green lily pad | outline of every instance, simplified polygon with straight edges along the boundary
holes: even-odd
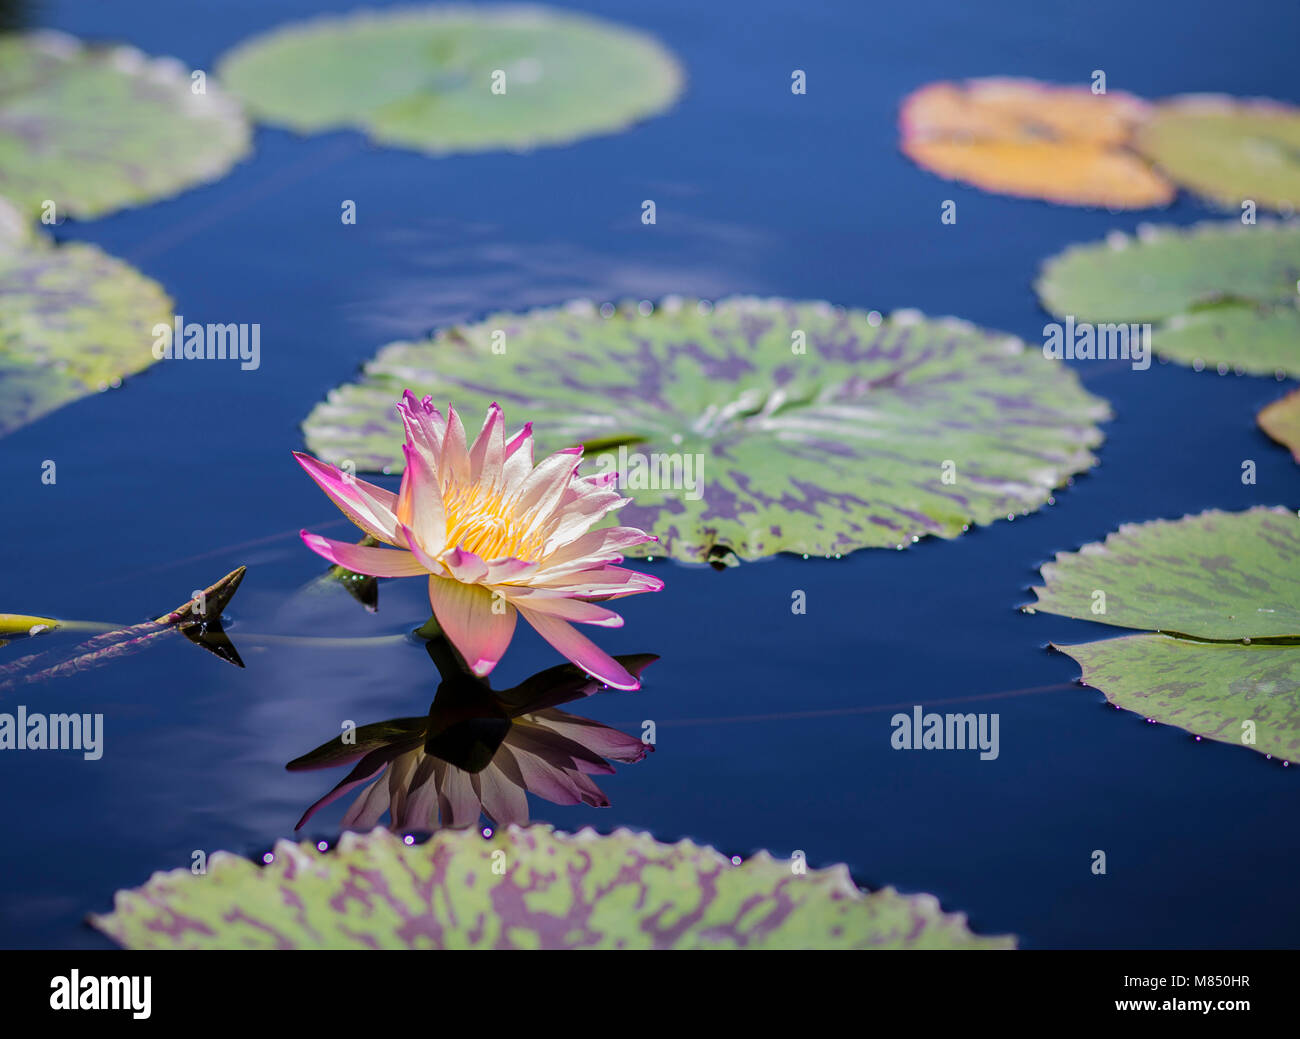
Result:
[[[1079,645],[1055,646],[1081,664],[1084,681],[1101,689],[1111,702],[1201,736],[1293,759],[1300,750],[1300,518],[1286,509],[1259,507],[1239,514],[1213,510],[1178,520],[1125,525],[1099,543],[1062,555],[1042,568],[1044,586],[1033,589],[1038,599],[1026,609],[1158,633],[1132,636]]]
[[[1041,568],[1046,586],[1034,588],[1036,610],[1114,625],[1213,640],[1300,638],[1300,518],[1285,509],[1260,507],[1240,514],[1212,510],[1178,520],[1123,525],[1100,544],[1089,544],[1076,553],[1063,553]],[[1093,612],[1094,591],[1105,592],[1105,613]]]
[[[1052,491],[1092,464],[1108,405],[1084,391],[1072,371],[1011,337],[952,319],[927,320],[911,311],[889,317],[820,303],[737,298],[717,303],[677,300],[600,309],[587,302],[524,314],[496,314],[476,324],[442,330],[427,341],[389,344],[366,366],[362,381],[333,390],[303,423],[308,445],[320,458],[370,471],[399,471],[403,433],[393,405],[406,387],[474,416],[497,400],[513,426],[532,421],[540,450],[553,451],[581,442],[587,449],[586,473],[616,471],[632,504],[617,512],[617,521],[653,532],[661,541],[640,552],[696,562],[755,558],[779,552],[832,555],[864,547],[903,547],[925,535],[954,538],[970,525],[1026,513],[1051,500]]]
[[[502,830],[486,841],[476,831],[443,831],[416,847],[381,829],[365,835],[345,834],[334,851],[322,853],[312,844],[276,843],[271,863],[263,867],[225,851],[210,855],[205,876],[184,869],[155,874],[142,888],[117,892],[112,914],[90,917],[92,925],[130,949],[509,948],[585,949],[1014,948],[1015,938],[974,936],[961,914],[945,914],[933,895],[902,895],[890,888],[864,895],[843,866],[797,874],[790,864],[761,853],[739,867],[710,848],[683,841],[670,845],[624,830],[602,837],[587,829],[572,837],[543,826]]]
[[[1054,646],[1080,664],[1084,683],[1099,688],[1111,703],[1161,723],[1176,726],[1195,735],[1281,757],[1287,761],[1300,760],[1300,647],[1275,643],[1245,644],[1234,642],[1210,643],[1146,634],[1075,645]]]
[[[1258,424],[1271,438],[1287,447],[1293,454],[1297,462],[1300,462],[1300,390],[1294,390],[1285,397],[1269,405],[1260,411],[1257,417]]]
[[[14,200],[28,216],[42,212],[46,199],[55,203],[54,216],[92,217],[163,198],[195,185],[217,179],[250,150],[251,132],[238,106],[208,78],[199,94],[190,70],[173,59],[150,58],[130,46],[90,46],[62,33],[44,31],[0,36],[0,193]]]
[[[1174,181],[1227,207],[1238,207],[1245,200],[1253,201],[1258,207],[1291,211],[1300,207],[1300,108],[1270,100],[1239,99],[1215,95],[1190,95],[1159,102],[1138,129],[1133,146]]]
[[[0,435],[4,435],[65,404],[120,384],[122,378],[154,364],[152,327],[157,323],[172,324],[173,305],[160,285],[90,244],[71,243],[55,246],[47,237],[27,230],[7,203],[0,200]]]
[[[591,17],[538,6],[479,8],[449,5],[323,17],[286,26],[243,42],[220,61],[220,76],[258,119],[305,133],[357,128],[377,142],[439,154],[564,144],[595,134],[615,132],[670,106],[681,91],[683,76],[673,56],[648,35]]]
[[[1233,221],[1182,228],[1143,228],[1136,239],[1116,233],[1103,242],[1071,247],[1046,262],[1036,286],[1042,305],[1054,315],[1092,323],[1153,323],[1152,348],[1163,358],[1197,367],[1216,365],[1258,374],[1300,374],[1300,246],[1300,224],[1264,222],[1252,226]]]

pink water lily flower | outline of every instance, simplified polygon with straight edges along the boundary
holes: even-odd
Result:
[[[613,688],[637,690],[639,681],[574,627],[574,623],[608,627],[622,626],[622,616],[597,603],[664,587],[657,578],[614,565],[624,560],[620,550],[657,539],[635,527],[588,528],[627,501],[613,486],[617,473],[579,477],[582,448],[565,449],[534,464],[531,423],[507,439],[502,409],[494,403],[478,436],[470,446],[460,417],[450,406],[445,417],[427,397],[419,401],[408,389],[397,406],[406,429],[405,468],[397,495],[297,451],[294,456],[332,501],[363,531],[391,548],[354,545],[302,531],[303,541],[319,555],[354,572],[381,577],[428,576],[431,607],[439,626],[476,676],[487,676],[505,653],[520,613],[563,656]]]

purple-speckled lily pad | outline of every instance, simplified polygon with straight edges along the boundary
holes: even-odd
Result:
[[[712,849],[683,841],[670,845],[624,830],[602,837],[587,829],[573,836],[534,826],[502,830],[486,841],[475,831],[441,831],[423,845],[410,846],[383,829],[364,835],[345,833],[336,850],[322,853],[312,844],[277,843],[267,867],[222,851],[209,856],[206,875],[183,869],[157,873],[141,888],[117,892],[112,913],[91,917],[92,925],[130,949],[509,948],[587,949],[1014,948],[1012,936],[980,937],[969,931],[963,914],[946,914],[932,895],[903,895],[889,887],[866,895],[856,887],[844,866],[800,872],[794,864],[760,853],[739,867]]]
[[[1064,553],[1042,568],[1044,583],[1028,612],[1045,612],[1151,632],[1084,644],[1055,646],[1081,664],[1084,681],[1098,687],[1112,703],[1203,737],[1294,760],[1300,756],[1300,518],[1288,509],[1259,507],[1242,513],[1211,511],[1177,520],[1124,525],[1101,544],[1086,545],[1078,553]]]
[[[1092,465],[1107,404],[1083,390],[1073,372],[1014,338],[953,319],[930,320],[908,310],[888,317],[820,302],[736,298],[717,303],[678,299],[600,308],[585,302],[529,313],[491,315],[478,323],[445,329],[426,341],[390,344],[367,365],[362,379],[332,391],[303,424],[308,445],[317,456],[362,470],[399,471],[403,438],[394,403],[407,387],[473,415],[500,401],[512,423],[531,421],[541,450],[552,451],[582,442],[587,450],[584,472],[617,471],[632,503],[617,514],[617,522],[648,529],[661,540],[639,552],[691,561],[751,559],[783,551],[828,556],[866,547],[903,547],[926,535],[954,538],[969,526],[1029,512],[1050,501],[1053,490]]]

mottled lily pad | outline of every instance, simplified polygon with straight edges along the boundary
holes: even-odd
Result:
[[[1042,567],[1045,586],[1034,589],[1038,600],[1027,609],[1159,633],[1131,636],[1087,644],[1055,646],[1082,665],[1084,681],[1098,687],[1112,703],[1204,737],[1294,759],[1300,754],[1300,518],[1286,509],[1260,507],[1241,513],[1211,511],[1177,520],[1124,525],[1101,544],[1089,544]]]
[[[251,132],[237,105],[206,76],[198,93],[191,71],[172,59],[151,58],[128,46],[90,46],[64,34],[44,31],[0,36],[0,193],[14,200],[27,215],[42,213],[45,200],[54,202],[53,216],[90,217],[167,197],[189,187],[219,178],[250,149]]]
[[[1084,644],[1055,646],[1082,666],[1082,681],[1101,690],[1111,703],[1163,724],[1177,726],[1197,736],[1277,756],[1289,762],[1300,760],[1300,647],[1273,643],[1199,642],[1148,633]]]
[[[117,892],[112,913],[90,917],[92,925],[129,949],[474,949],[497,948],[593,949],[1014,948],[1012,936],[980,937],[970,932],[963,914],[945,914],[933,895],[902,895],[890,887],[864,895],[842,866],[802,873],[762,852],[739,867],[712,849],[683,841],[670,846],[622,829],[607,837],[585,830],[573,837],[534,825],[499,831],[486,841],[476,831],[441,831],[423,845],[410,846],[382,829],[363,835],[344,833],[336,850],[321,853],[313,844],[276,843],[271,863],[263,867],[224,851],[209,856],[204,876],[182,869],[156,874],[141,888]]]
[[[1076,553],[1063,553],[1041,569],[1046,586],[1033,589],[1038,598],[1034,606],[1043,611],[1120,626],[1214,640],[1272,637],[1300,638],[1300,520],[1286,509],[1258,508],[1240,514],[1213,510],[1178,520],[1123,525],[1101,544],[1088,545]],[[1106,612],[1093,612],[1093,592],[1099,588],[1106,592]]]
[[[890,317],[818,303],[737,298],[715,304],[678,300],[601,309],[585,302],[526,314],[495,314],[476,324],[447,329],[422,342],[390,344],[366,368],[362,381],[335,389],[303,424],[311,451],[332,462],[390,473],[401,468],[402,429],[393,405],[407,386],[472,415],[499,401],[514,422],[532,421],[540,451],[585,444],[584,472],[619,471],[624,492],[635,501],[617,513],[617,522],[649,530],[661,539],[647,553],[691,561],[758,557],[779,552],[832,555],[864,547],[902,547],[926,535],[954,538],[969,526],[1038,509],[1067,479],[1091,466],[1107,404],[1083,391],[1072,371],[1011,337],[952,319],[928,320],[911,311]]]
[[[583,15],[537,6],[483,8],[449,5],[328,16],[286,26],[246,41],[221,59],[220,76],[260,120],[305,132],[356,128],[381,143],[437,154],[564,144],[592,135],[613,132],[667,108],[681,92],[682,72],[672,55],[646,34]]]
[[[1264,408],[1257,416],[1258,425],[1272,438],[1290,449],[1298,462],[1300,462],[1300,390],[1295,390],[1283,398]]]
[[[1093,94],[1088,87],[1053,85],[1025,79],[988,78],[927,84],[907,97],[900,111],[901,149],[915,163],[945,178],[968,183],[988,191],[1067,204],[1127,209],[1168,205],[1176,189],[1128,147],[1134,130],[1146,116],[1150,106],[1138,98],[1121,92]]]
[[[1258,207],[1291,211],[1300,206],[1300,108],[1269,100],[1236,99],[1217,95],[1187,95],[1157,103],[1135,136],[1135,147],[1175,182],[1223,205],[1235,208],[1248,199]]]
[[[1216,366],[1260,374],[1300,374],[1300,224],[1264,222],[1252,226],[1230,221],[1200,224],[1190,228],[1143,228],[1136,239],[1115,232],[1104,241],[1071,247],[1046,262],[1036,286],[1042,305],[1056,316],[1072,315],[1077,321],[1152,323],[1152,348],[1163,358],[1197,367]]]
[[[65,404],[120,384],[121,379],[154,363],[152,327],[157,323],[172,324],[172,303],[160,285],[90,244],[71,243],[55,246],[46,236],[26,230],[9,205],[0,200],[0,435],[4,435]]]

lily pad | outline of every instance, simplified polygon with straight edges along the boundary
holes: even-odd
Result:
[[[1034,589],[1038,600],[1027,609],[1156,633],[1078,645],[1055,646],[1081,663],[1084,681],[1101,689],[1110,702],[1205,737],[1295,759],[1300,748],[1300,518],[1286,509],[1261,507],[1240,513],[1210,511],[1178,520],[1124,525],[1101,544],[1088,544],[1076,553],[1064,553],[1042,568],[1044,586]]]
[[[1248,199],[1260,207],[1290,212],[1300,206],[1300,108],[1271,100],[1239,99],[1217,95],[1187,95],[1157,103],[1136,134],[1134,146],[1172,180],[1223,205],[1235,208]]]
[[[201,94],[190,70],[174,59],[151,58],[128,46],[91,46],[62,33],[45,31],[0,36],[0,193],[14,200],[28,216],[41,212],[46,199],[55,203],[54,216],[94,217],[128,206],[151,202],[220,177],[250,150],[251,132],[239,108],[211,79],[205,78]]]
[[[1300,519],[1286,509],[1261,507],[1240,514],[1212,510],[1175,521],[1159,520],[1141,524],[1125,524],[1099,544],[1088,545],[1076,553],[1063,553],[1041,569],[1046,586],[1034,588],[1038,610],[1115,625],[1214,640],[1253,638],[1300,638]],[[1095,613],[1093,606],[1095,590],[1105,591],[1105,613]]]
[[[1072,315],[1077,321],[1152,323],[1152,347],[1161,357],[1198,367],[1219,365],[1257,374],[1300,373],[1300,288],[1300,224],[1264,222],[1252,226],[1233,221],[1200,224],[1190,228],[1143,228],[1136,239],[1115,232],[1104,241],[1071,247],[1046,262],[1036,286],[1042,305],[1056,316]]]
[[[400,470],[403,431],[393,405],[407,386],[473,414],[496,400],[519,421],[532,421],[540,452],[585,444],[584,472],[619,472],[623,492],[633,499],[616,520],[655,533],[661,541],[640,552],[691,561],[756,558],[779,552],[832,555],[864,547],[903,547],[924,536],[956,537],[971,523],[985,524],[1038,508],[1070,477],[1092,466],[1108,406],[1082,389],[1074,373],[1014,338],[952,319],[928,320],[909,310],[890,317],[813,302],[735,298],[715,304],[677,299],[598,309],[588,302],[523,314],[497,314],[475,324],[442,330],[427,341],[390,344],[366,367],[362,381],[333,390],[303,423],[308,445],[317,456],[362,470]]]
[[[1300,648],[1294,645],[1203,642],[1146,634],[1075,645],[1054,646],[1080,663],[1084,683],[1099,688],[1111,703],[1163,724],[1174,725],[1200,737],[1251,749],[1291,761],[1300,760]]]
[[[220,76],[258,119],[305,133],[356,128],[378,142],[436,154],[556,145],[622,129],[671,105],[681,91],[683,74],[672,55],[646,34],[591,17],[538,6],[483,8],[449,5],[382,11],[364,11],[292,24],[243,42],[220,61]]]
[[[0,200],[0,435],[4,435],[65,404],[120,384],[120,379],[154,364],[152,327],[157,323],[172,324],[172,303],[160,285],[92,245],[74,242],[56,246],[46,237],[26,229],[8,204]]]
[[[91,916],[91,924],[129,949],[470,949],[503,948],[588,949],[1014,948],[1014,937],[976,937],[961,914],[945,914],[933,895],[902,895],[890,887],[864,895],[843,866],[797,874],[790,865],[761,853],[739,867],[712,849],[683,841],[670,845],[624,830],[602,837],[587,829],[572,837],[544,826],[500,830],[488,841],[474,831],[441,831],[423,845],[410,846],[382,829],[364,835],[344,833],[336,850],[321,853],[313,844],[276,843],[271,863],[263,867],[225,851],[210,855],[205,876],[182,869],[156,874],[141,888],[117,892],[112,914]]]
[[[1282,399],[1267,406],[1257,416],[1258,425],[1272,438],[1290,449],[1297,462],[1300,462],[1300,390],[1295,390]]]
[[[1137,97],[1119,92],[1093,94],[1088,87],[1054,85],[1025,79],[989,78],[964,81],[926,84],[905,99],[900,112],[901,149],[919,165],[947,179],[968,183],[988,191],[1067,204],[1125,209],[1165,206],[1173,200],[1175,188],[1128,148],[1134,130],[1146,116],[1150,107]]]

